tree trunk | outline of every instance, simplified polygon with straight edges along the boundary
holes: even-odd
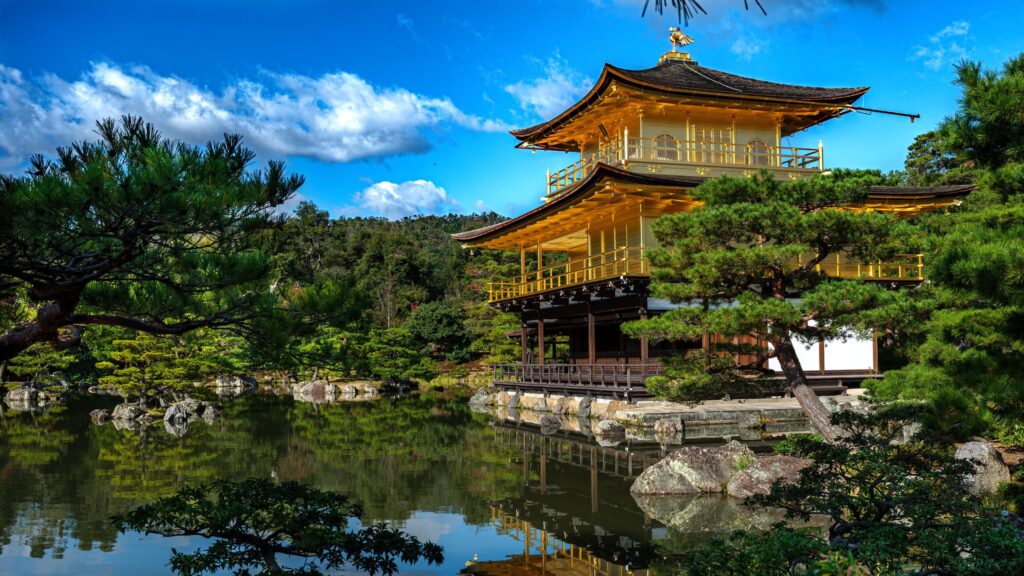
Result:
[[[271,548],[265,545],[261,545],[257,544],[265,566],[269,574],[279,574],[282,572],[280,566],[277,561],[275,551]]]
[[[772,342],[776,356],[780,363],[791,393],[797,400],[800,406],[813,425],[827,442],[832,443],[839,437],[840,431],[830,423],[830,413],[807,383],[807,380],[792,342],[788,338],[782,341]]]

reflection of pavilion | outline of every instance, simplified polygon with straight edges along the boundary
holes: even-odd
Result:
[[[637,474],[663,457],[659,447],[647,443],[609,447],[597,445],[591,437],[561,432],[548,436],[528,427],[516,428],[497,424],[495,428],[495,444],[519,454],[514,460],[522,469],[523,490],[519,496],[496,503],[495,518],[504,517],[504,528],[518,526],[521,533],[529,526],[539,533],[528,536],[534,545],[548,536],[548,552],[569,563],[567,568],[554,569],[539,555],[525,564],[529,550],[525,550],[519,566],[526,566],[539,558],[550,574],[577,574],[567,570],[585,560],[594,566],[593,571],[580,574],[643,574],[647,572],[627,571],[626,566],[645,566],[654,554],[653,542],[664,529],[646,516],[629,495],[629,487]],[[541,574],[545,572],[489,572],[479,568],[477,574]],[[555,552],[555,540],[564,548],[571,547],[574,552]]]
[[[547,530],[545,524],[538,528],[497,508],[492,508],[491,524],[498,533],[510,536],[524,545],[523,553],[498,561],[467,561],[467,568],[461,573],[494,576],[654,576],[649,569],[636,569],[601,558],[585,548],[560,539]]]

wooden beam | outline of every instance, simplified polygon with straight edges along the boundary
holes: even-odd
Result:
[[[545,348],[544,323],[538,312],[537,325],[537,337],[538,353],[537,364],[541,365],[545,365]]]
[[[592,365],[596,363],[596,328],[595,317],[592,309],[588,303],[587,312],[587,329],[588,351],[588,363]]]

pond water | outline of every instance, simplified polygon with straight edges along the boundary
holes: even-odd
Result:
[[[202,540],[116,533],[108,518],[187,486],[222,478],[258,477],[300,481],[346,494],[365,508],[365,521],[385,521],[445,547],[444,566],[405,566],[402,575],[451,575],[466,570],[476,574],[655,574],[650,567],[663,545],[684,546],[748,520],[735,504],[720,498],[637,503],[627,492],[634,476],[660,456],[661,448],[653,444],[628,444],[606,447],[580,433],[558,432],[546,435],[529,425],[497,421],[471,411],[462,400],[425,396],[315,406],[272,395],[254,395],[226,402],[220,419],[211,424],[196,421],[182,438],[167,433],[158,425],[143,431],[117,430],[113,425],[95,426],[89,421],[89,410],[112,405],[105,399],[82,399],[35,414],[6,412],[0,422],[0,574],[170,574],[167,564],[172,548],[188,552],[203,544]],[[717,526],[703,524],[704,517],[716,517]]]

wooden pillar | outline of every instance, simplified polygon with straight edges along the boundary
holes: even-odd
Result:
[[[538,354],[537,363],[540,365],[544,365],[545,361],[545,347],[544,324],[543,319],[540,317],[538,309],[537,330],[537,334]]]
[[[528,331],[527,327],[525,323],[523,323],[521,329],[521,362],[524,366],[527,364],[528,352]]]
[[[648,338],[645,336],[640,336],[640,360],[642,364],[647,363],[649,358],[649,351]],[[639,314],[640,320],[648,320],[647,312],[645,309],[641,309]]]
[[[526,254],[524,245],[520,244],[519,248],[520,254],[521,274],[521,278],[520,282],[525,284],[526,278],[527,263],[526,260]]]
[[[543,257],[543,253],[542,246],[539,240],[536,245],[537,267],[536,277],[538,281],[542,280]]]
[[[819,340],[818,347],[818,353],[819,373],[824,374],[826,370],[825,363],[825,340]]]
[[[878,335],[874,334],[872,338],[872,372],[876,373],[880,372],[879,361],[879,356]]]
[[[596,363],[596,327],[595,316],[588,304],[587,321],[588,358],[588,363],[592,365]]]

